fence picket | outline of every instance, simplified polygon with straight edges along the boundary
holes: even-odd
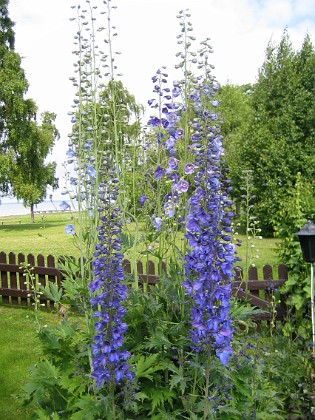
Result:
[[[1,289],[5,290],[9,288],[9,278],[8,280],[9,272],[6,270],[1,270]],[[0,264],[7,264],[7,258],[6,253],[2,252],[0,254]],[[2,295],[1,303],[5,304],[9,304],[10,302],[9,296],[0,294]]]
[[[22,306],[28,306],[29,304],[29,300],[27,297],[27,292],[29,289],[26,277],[22,274],[25,274],[22,272],[20,273],[19,274],[19,286],[20,290],[25,291],[25,292],[26,296],[23,296],[19,297],[21,307]],[[19,253],[18,256],[18,263],[19,267],[23,264],[25,263],[25,255],[21,253]]]

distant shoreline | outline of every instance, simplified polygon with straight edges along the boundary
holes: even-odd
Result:
[[[31,211],[29,207],[24,207],[22,203],[18,202],[2,202],[0,205],[0,218],[14,216],[30,215]],[[65,200],[59,200],[53,201],[47,200],[49,201],[44,201],[35,206],[34,211],[35,214],[55,213],[64,212],[69,212],[69,210],[65,211],[60,208],[60,203]]]

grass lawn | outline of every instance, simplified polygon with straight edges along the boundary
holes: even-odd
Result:
[[[62,255],[67,255],[78,256],[78,249],[74,246],[73,238],[64,232],[65,226],[72,222],[74,216],[69,213],[47,213],[47,214],[35,216],[35,223],[30,223],[30,215],[2,217],[0,227],[0,251],[9,252],[29,254],[30,253],[35,255],[42,254],[46,256],[50,254],[55,256]],[[243,244],[237,248],[238,256],[243,260],[238,265],[245,267],[254,264],[257,266],[259,277],[262,272],[262,267],[267,264],[276,267],[279,263],[276,253],[276,248],[277,240],[272,238],[256,239],[247,241],[245,235],[238,235]]]
[[[0,307],[0,328],[1,334],[0,357],[0,420],[18,420],[30,418],[31,410],[23,407],[18,398],[18,394],[27,381],[28,377],[29,368],[36,363],[40,356],[40,348],[36,338],[36,328],[33,321],[34,314],[31,309],[8,307]],[[42,314],[46,322],[51,322],[57,319],[56,315],[49,313]]]
[[[20,216],[16,216],[2,217],[0,227],[0,251],[28,254],[31,253],[35,255],[42,254],[45,256],[50,254],[55,256],[60,255],[76,255],[77,251],[74,245],[71,237],[64,232],[65,226],[72,222],[72,217],[70,213],[50,213],[41,215],[35,215],[35,223],[30,223],[30,215]]]

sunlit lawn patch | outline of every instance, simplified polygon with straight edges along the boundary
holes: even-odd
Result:
[[[34,314],[31,310],[27,309],[4,307],[0,307],[0,328],[1,334],[0,357],[0,418],[4,420],[19,420],[31,414],[31,408],[25,409],[21,404],[17,396],[21,391],[22,387],[27,381],[29,377],[29,368],[39,360],[41,353],[41,349],[36,336],[36,328],[33,322]],[[49,323],[53,322],[57,319],[56,315],[49,313],[42,313],[41,316]]]

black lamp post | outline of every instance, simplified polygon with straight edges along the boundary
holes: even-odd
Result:
[[[315,225],[309,220],[301,229],[300,231],[295,234],[299,237],[299,239],[302,251],[303,259],[307,262],[311,262],[311,308],[312,326],[313,348],[313,355],[315,358],[315,319],[314,296],[314,273],[313,262],[315,262]]]

